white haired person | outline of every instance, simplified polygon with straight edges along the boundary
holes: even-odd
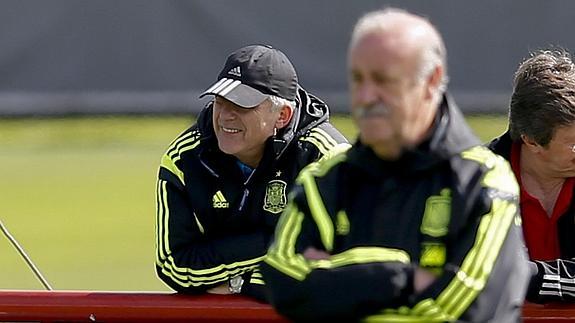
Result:
[[[519,189],[508,163],[481,145],[450,98],[446,94],[445,49],[439,33],[427,20],[398,9],[387,9],[367,14],[356,23],[348,53],[351,111],[359,130],[359,138],[352,148],[333,157],[307,167],[300,173],[289,203],[278,224],[273,243],[261,268],[270,294],[270,302],[283,315],[297,321],[354,321],[362,319],[377,322],[519,322],[529,273],[521,233],[517,201]]]
[[[299,171],[305,166],[319,159],[332,150],[350,147],[346,140],[329,122],[329,108],[321,100],[303,90],[299,85],[295,69],[284,53],[268,46],[254,45],[241,48],[229,55],[215,83],[201,95],[214,98],[200,114],[196,124],[186,130],[173,141],[162,158],[157,182],[156,257],[156,270],[160,279],[176,291],[187,293],[242,294],[265,300],[264,285],[258,267],[265,254],[276,223],[287,202],[287,193],[292,186]]]

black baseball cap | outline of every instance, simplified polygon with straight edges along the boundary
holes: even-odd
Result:
[[[207,95],[215,95],[220,96],[244,108],[255,108],[271,95],[277,96],[292,101],[296,101],[298,79],[295,69],[285,54],[271,46],[257,45],[251,45],[239,49],[228,56],[224,67],[218,76],[218,81],[201,94],[200,98]]]

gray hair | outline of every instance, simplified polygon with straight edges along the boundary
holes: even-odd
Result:
[[[436,67],[441,66],[444,71],[443,76],[437,91],[439,96],[445,91],[448,83],[446,49],[442,38],[436,28],[426,18],[412,14],[405,10],[396,8],[387,8],[370,12],[361,17],[355,25],[352,33],[349,50],[355,47],[360,40],[369,33],[378,32],[384,32],[390,30],[390,18],[402,18],[411,20],[417,23],[427,25],[431,31],[430,36],[430,41],[426,42],[419,55],[418,70],[416,77],[419,80],[424,80],[433,72]]]
[[[287,105],[288,106],[293,110],[295,110],[296,103],[293,101],[288,100],[277,96],[271,95],[269,95],[269,99],[272,105],[271,106],[271,111],[274,112],[280,111],[282,107]]]

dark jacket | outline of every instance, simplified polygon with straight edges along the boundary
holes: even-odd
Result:
[[[522,237],[518,221],[517,204],[518,188],[508,163],[482,146],[469,129],[457,108],[445,98],[439,110],[431,137],[396,161],[385,161],[377,157],[371,149],[358,142],[348,151],[308,167],[299,175],[293,196],[278,223],[275,239],[261,268],[270,294],[270,301],[280,313],[294,320],[335,320],[350,321],[364,318],[390,322],[441,322],[445,321],[502,322],[519,321],[527,281],[526,257],[522,248]],[[438,275],[437,280],[419,295],[413,292],[414,269],[422,267]],[[310,246],[328,252],[332,256],[326,260],[307,260],[301,254]]]
[[[156,254],[156,269],[158,276],[168,285],[179,292],[200,293],[228,281],[231,277],[242,275],[245,281],[241,292],[262,299],[261,288],[263,282],[257,268],[266,251],[277,220],[287,201],[286,194],[290,189],[299,171],[308,164],[317,160],[330,150],[335,148],[350,147],[346,140],[328,121],[329,113],[327,105],[317,98],[300,89],[298,95],[296,112],[289,124],[268,140],[260,164],[247,179],[242,172],[235,157],[225,154],[219,150],[212,124],[212,105],[205,108],[198,117],[197,123],[176,138],[162,158],[157,185]]]
[[[575,232],[575,203],[572,202],[565,214],[561,216],[557,223],[557,231],[558,235],[561,259],[546,261],[534,261],[537,267],[537,271],[533,276],[530,283],[527,298],[530,301],[540,303],[554,301],[575,301],[575,240],[574,236]],[[508,132],[488,143],[489,148],[509,161],[510,159],[513,142]]]

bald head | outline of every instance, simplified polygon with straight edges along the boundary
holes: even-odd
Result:
[[[390,47],[397,55],[408,56],[413,56],[416,62],[417,69],[414,76],[421,79],[427,77],[436,67],[440,66],[444,70],[442,79],[441,86],[438,90],[442,92],[447,84],[446,65],[446,50],[442,38],[435,27],[425,18],[410,13],[404,10],[393,8],[388,8],[382,10],[371,12],[361,17],[354,27],[349,47],[350,52],[356,47],[361,40],[367,37],[378,37],[385,41],[385,45]]]

